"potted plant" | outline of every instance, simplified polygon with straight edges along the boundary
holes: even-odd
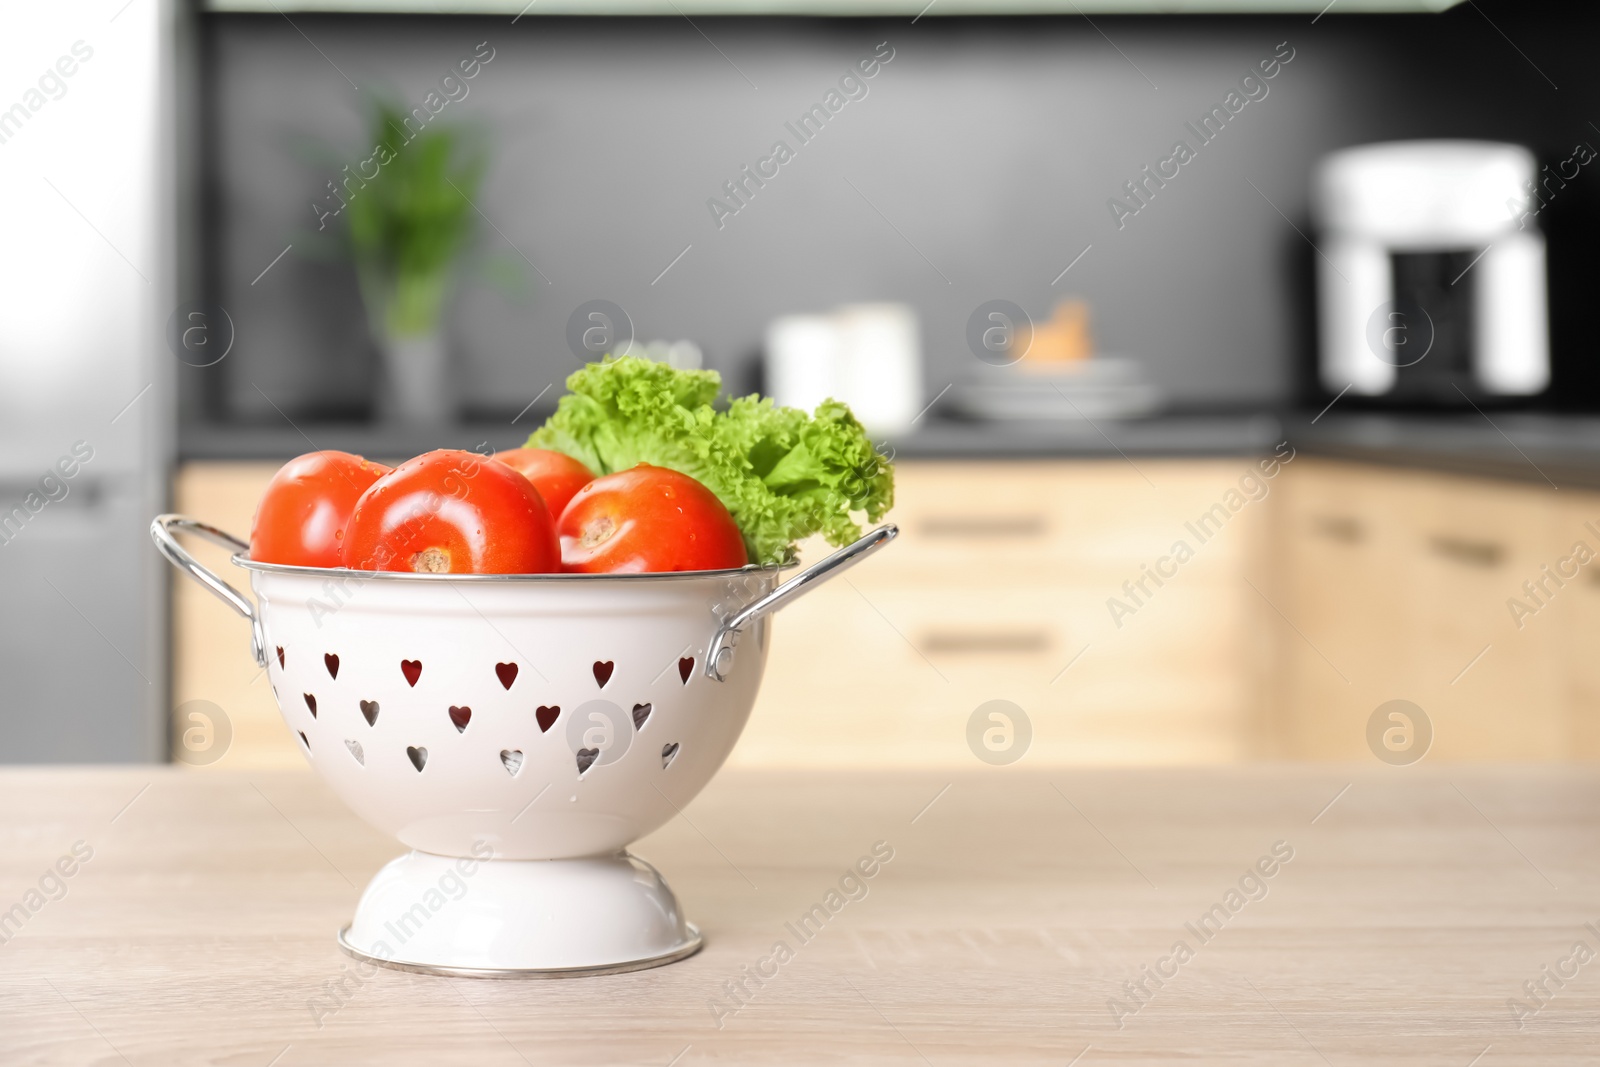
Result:
[[[483,171],[483,154],[470,151],[461,131],[438,123],[414,131],[405,124],[410,114],[383,103],[375,112],[372,133],[377,174],[352,191],[347,204],[348,236],[372,336],[381,356],[384,375],[377,406],[380,417],[393,420],[438,423],[455,414],[441,317],[453,289],[460,257],[476,230],[475,203]]]

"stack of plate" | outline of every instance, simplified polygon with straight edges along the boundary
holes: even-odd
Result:
[[[1022,369],[1021,365],[983,368],[981,374],[952,388],[947,403],[949,411],[968,418],[995,421],[1033,420],[1050,421],[1076,421],[1131,418],[1154,414],[1162,399],[1156,387],[1145,379],[1140,362],[1126,357],[1098,356],[1061,370]]]

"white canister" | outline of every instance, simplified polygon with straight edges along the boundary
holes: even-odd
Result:
[[[849,404],[859,420],[873,434],[892,434],[908,431],[922,408],[922,380],[920,340],[917,316],[910,306],[894,302],[843,306],[836,314],[841,339],[838,398]]]
[[[848,305],[828,315],[788,315],[772,321],[766,334],[766,389],[778,404],[811,410],[830,397],[847,403],[871,434],[893,434],[908,430],[922,408],[920,335],[917,318],[910,306],[894,303]]]
[[[768,326],[765,342],[766,391],[777,404],[811,411],[823,400],[841,395],[843,384],[839,374],[842,339],[837,321],[833,315],[790,315],[775,319]]]

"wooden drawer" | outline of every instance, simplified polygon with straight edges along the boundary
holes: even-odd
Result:
[[[1196,582],[1165,588],[1136,615],[1122,617],[1117,627],[1106,605],[1106,588],[1058,586],[980,590],[931,588],[869,581],[864,576],[852,582],[853,589],[914,654],[920,655],[947,673],[1029,672],[1032,680],[1045,684],[1086,645],[1103,649],[1100,657],[1086,657],[1086,662],[1148,658],[1166,670],[1183,671],[1198,668],[1230,648],[1244,590],[1228,591]]]
[[[1308,465],[1290,475],[1283,497],[1282,534],[1293,546],[1282,581],[1292,605],[1285,608],[1300,635],[1296,656],[1308,656],[1318,664],[1310,673],[1350,685],[1358,682],[1377,688],[1392,687],[1409,673],[1405,650],[1417,621],[1408,616],[1413,601],[1406,594],[1408,561],[1414,539],[1405,518],[1408,501],[1418,488],[1410,475],[1325,465]]]
[[[1418,604],[1409,592],[1415,534],[1407,516],[1428,475],[1312,460],[1299,466],[1287,477],[1282,496],[1281,534],[1286,546],[1282,567],[1283,611],[1292,628],[1284,639],[1286,753],[1299,758],[1369,760],[1365,724],[1375,708],[1391,698],[1414,698],[1416,637],[1425,619],[1412,615]]]
[[[1042,580],[1111,579],[1118,583],[1165,555],[1180,538],[1201,549],[1186,570],[1219,573],[1239,564],[1245,539],[1236,530],[1262,520],[1274,483],[1261,481],[1263,497],[1230,512],[1222,501],[1250,499],[1228,495],[1253,468],[1251,461],[1140,461],[1137,469],[1121,459],[1112,461],[1019,463],[904,462],[897,465],[896,506],[890,518],[901,527],[902,536],[875,566],[882,571],[926,578],[936,574],[941,584],[981,586],[1004,582],[1032,585]]]
[[[1558,558],[1560,542],[1554,491],[1547,488],[1441,476],[1419,495],[1413,519],[1412,617],[1426,619],[1416,634],[1414,698],[1432,717],[1438,759],[1558,759],[1569,755],[1559,622],[1517,629],[1507,605],[1524,581],[1539,578],[1542,566]]]
[[[1044,762],[1174,762],[1241,758],[1258,740],[1247,735],[1243,623],[1251,593],[1240,583],[1228,591],[1200,583],[1166,590],[1120,630],[1111,625],[1104,605],[1105,589],[1054,586],[983,591],[906,585],[872,574],[870,564],[843,581],[821,588],[777,617],[766,683],[734,762],[755,764],[974,765],[965,743],[967,719],[980,704],[993,699],[1013,700],[1031,717],[1035,737],[1028,759]]]

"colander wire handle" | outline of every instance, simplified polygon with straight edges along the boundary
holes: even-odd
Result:
[[[165,514],[156,517],[151,524],[151,536],[159,552],[184,574],[202,585],[252,624],[252,651],[259,667],[266,667],[265,639],[255,607],[245,595],[201,564],[177,542],[175,534],[179,532],[193,534],[222,547],[245,553],[249,551],[249,544],[218,528],[181,515]]]
[[[743,608],[723,621],[712,641],[706,660],[706,675],[716,681],[724,681],[731,667],[735,652],[737,634],[752,622],[780,608],[824,581],[837,576],[882,547],[898,535],[898,526],[886,524],[873,530],[856,541],[806,568],[762,597]]]

